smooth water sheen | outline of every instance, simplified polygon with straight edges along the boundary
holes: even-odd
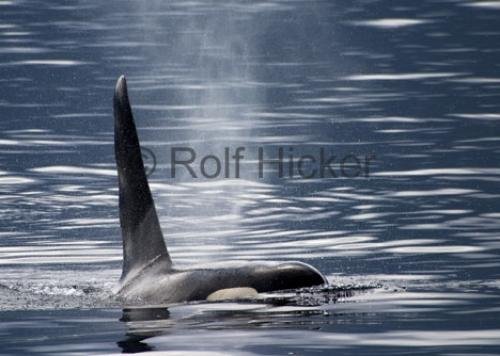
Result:
[[[500,165],[500,2],[467,0],[379,1],[284,0],[174,1],[66,1],[0,0],[0,354],[101,354],[148,351],[168,351],[172,354],[237,355],[272,354],[391,354],[488,355],[500,353]],[[117,210],[117,186],[113,150],[112,96],[115,80],[126,73],[142,145],[156,154],[157,168],[149,178],[172,258],[179,266],[224,259],[297,259],[311,264],[326,274],[332,288],[270,295],[239,303],[198,303],[123,310],[112,294],[121,272],[122,251]],[[256,152],[261,146],[270,160],[281,146],[297,155],[316,154],[321,147],[340,158],[348,154],[375,157],[368,176],[304,179],[294,176],[280,179],[274,166],[266,165],[263,180],[257,175]],[[170,177],[170,150],[177,146],[191,146],[200,156],[211,153],[223,157],[224,148],[246,147],[240,178],[193,179],[181,167],[175,180]]]

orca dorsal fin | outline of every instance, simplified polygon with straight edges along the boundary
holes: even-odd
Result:
[[[115,124],[115,154],[118,173],[119,187],[119,212],[123,243],[123,260],[122,281],[132,277],[149,265],[161,263],[162,268],[171,269],[171,260],[164,240],[144,168],[139,141],[128,96],[126,80],[122,75],[117,82],[113,100]]]

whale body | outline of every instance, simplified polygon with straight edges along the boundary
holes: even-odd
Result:
[[[213,263],[206,266],[201,265],[179,270],[172,263],[161,229],[143,163],[140,145],[129,99],[125,77],[121,76],[117,82],[113,99],[114,115],[115,154],[118,174],[119,194],[119,211],[121,231],[123,243],[123,270],[117,295],[128,305],[173,303],[206,299],[218,291],[242,288],[253,289],[260,293],[328,284],[326,279],[316,268],[301,262],[243,261],[232,261]]]

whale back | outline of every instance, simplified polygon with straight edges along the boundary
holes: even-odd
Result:
[[[171,268],[171,260],[164,240],[153,200],[146,176],[138,137],[128,96],[126,79],[122,75],[117,82],[113,100],[115,124],[115,154],[118,173],[119,189],[119,209],[120,221],[123,243],[123,267],[121,280],[124,282],[135,275],[146,267],[154,263],[160,265],[167,271]]]

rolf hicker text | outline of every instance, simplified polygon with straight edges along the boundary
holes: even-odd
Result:
[[[225,147],[221,155],[204,152],[201,154],[191,147],[170,147],[170,177],[174,178],[180,174],[187,174],[193,178],[217,179],[222,178],[242,178],[242,165],[245,164],[246,172],[248,171],[248,165],[255,165],[249,169],[257,172],[259,178],[264,178],[264,173],[274,172],[278,178],[300,178],[304,179],[327,178],[348,178],[369,177],[370,171],[370,166],[377,158],[372,154],[361,155],[357,154],[335,155],[321,147],[314,151],[306,154],[297,154],[294,147],[254,148],[250,155],[250,150],[240,146],[235,148]],[[149,149],[143,149],[143,159],[148,176],[155,171],[157,158],[154,153]]]

